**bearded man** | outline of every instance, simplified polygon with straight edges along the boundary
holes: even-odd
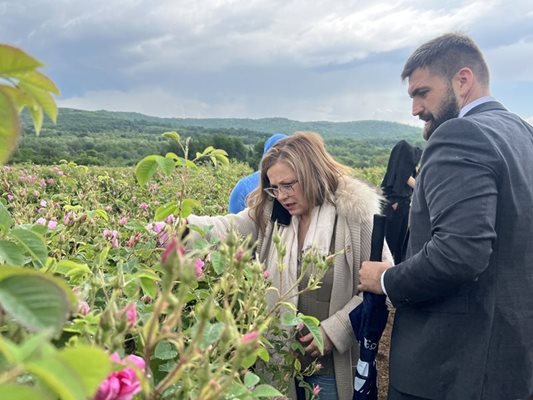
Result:
[[[409,83],[408,92],[412,100],[412,113],[425,121],[424,137],[428,142],[423,154],[414,192],[410,218],[411,230],[407,259],[393,268],[387,263],[364,262],[360,271],[360,290],[387,294],[396,309],[391,345],[389,399],[482,400],[528,399],[533,393],[533,127],[490,97],[488,68],[477,45],[468,36],[453,33],[437,37],[418,48],[406,62],[402,75]]]

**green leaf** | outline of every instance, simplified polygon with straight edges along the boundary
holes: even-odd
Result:
[[[189,168],[194,170],[199,168],[198,167],[194,162],[190,160],[186,160],[185,165],[188,169]]]
[[[50,346],[49,342],[52,336],[53,332],[50,330],[45,330],[38,334],[31,335],[23,344],[19,345],[19,357],[17,362],[24,362],[29,360],[34,357],[40,357],[43,350]]]
[[[90,275],[92,271],[86,263],[79,263],[74,261],[66,260],[58,261],[55,271],[63,275],[74,278],[80,278],[86,275]]]
[[[157,158],[164,158],[158,155],[149,155],[138,162],[135,168],[135,175],[137,180],[141,185],[145,185],[152,177],[158,169],[158,165]]]
[[[161,206],[156,209],[154,219],[157,221],[162,221],[166,219],[169,215],[177,213],[176,212],[178,207],[175,201],[167,203]]]
[[[175,163],[171,158],[168,158],[160,156],[156,158],[156,162],[158,163],[159,167],[164,174],[168,176],[174,171]]]
[[[44,393],[35,388],[27,386],[20,385],[9,383],[0,384],[0,392],[2,395],[2,400],[26,400],[31,399],[48,400],[52,399]]]
[[[19,81],[19,87],[24,91],[30,95],[48,116],[55,124],[57,117],[58,111],[57,106],[52,96],[46,91],[35,86],[29,85]]]
[[[35,104],[33,104],[29,106],[29,108],[30,112],[34,126],[34,129],[36,133],[36,135],[39,135],[42,127],[43,121],[43,109],[39,106]]]
[[[76,345],[78,346],[66,348],[59,352],[58,357],[79,379],[84,390],[84,399],[91,397],[95,394],[100,384],[112,370],[112,364],[107,353],[103,350],[95,346],[85,345]]]
[[[285,312],[281,317],[281,323],[286,326],[295,326],[303,322],[303,320],[297,315],[295,313]]]
[[[72,291],[71,287],[63,280],[56,277],[50,274],[44,273],[41,271],[34,270],[18,266],[6,265],[0,266],[0,281],[8,278],[14,276],[24,276],[28,275],[33,276],[37,276],[46,279],[56,285],[63,290],[72,308],[79,302],[77,298]]]
[[[215,154],[216,159],[221,163],[226,166],[229,165],[229,157],[228,159],[227,155],[219,154]]]
[[[192,212],[195,209],[201,207],[201,203],[200,203],[196,200],[187,198],[182,201],[181,206],[181,212],[180,216],[183,218],[187,218]]]
[[[3,92],[3,85],[0,85],[0,165],[6,162],[9,156],[14,149],[16,145],[20,131],[20,124],[17,111],[11,99],[12,98]],[[0,55],[0,69],[3,61]]]
[[[19,112],[25,107],[28,102],[28,96],[17,88],[15,87],[4,85],[0,85],[0,90],[7,96],[8,96],[16,111]]]
[[[224,271],[224,266],[222,263],[222,256],[220,252],[216,251],[215,251],[211,253],[211,261],[214,271],[218,274],[216,275],[221,275]]]
[[[105,265],[108,254],[110,250],[110,246],[105,246],[99,254],[98,257],[98,265],[101,266]]]
[[[324,342],[319,325],[319,320],[314,317],[306,315],[301,315],[301,318],[304,324],[313,336],[321,353],[323,353],[324,349]]]
[[[19,347],[8,339],[0,335],[0,354],[6,359],[8,363],[15,364],[20,362],[23,358],[20,351]]]
[[[143,293],[148,295],[154,299],[157,295],[158,288],[156,283],[153,280],[143,277],[141,278],[140,279],[140,283]]]
[[[236,383],[233,383],[228,390],[229,399],[230,398],[237,398],[235,399],[241,398],[244,394],[249,393],[249,391],[244,385]]]
[[[19,248],[16,243],[8,241],[0,240],[0,263],[5,263],[13,265],[17,265],[21,266],[25,264],[25,258],[23,249]]]
[[[26,370],[39,378],[41,382],[53,392],[62,400],[83,400],[87,398],[85,389],[81,377],[77,375],[76,371],[72,370],[69,365],[62,360],[55,354],[52,353],[42,358],[26,363],[25,364]]]
[[[18,227],[14,227],[10,232],[10,236],[14,238],[34,260],[38,262],[39,266],[43,267],[45,263],[48,256],[48,252],[44,238],[40,235],[36,233],[26,229]]]
[[[180,140],[181,140],[180,136],[177,132],[173,131],[169,131],[162,134],[163,137],[170,139],[174,141],[178,144],[180,144]]]
[[[250,388],[253,387],[258,384],[260,380],[259,376],[258,376],[251,372],[247,372],[244,378],[244,382],[245,386],[250,387]]]
[[[7,232],[13,223],[12,218],[10,213],[4,205],[0,201],[0,230],[2,230],[5,232]]]
[[[216,322],[218,323],[210,324],[205,328],[203,338],[200,347],[202,349],[206,349],[210,345],[216,343],[220,339],[225,328],[224,324],[220,322]]]
[[[48,277],[43,274],[29,274],[21,273],[0,279],[0,306],[20,324],[29,330],[35,332],[47,329],[51,329],[55,332],[60,332],[65,322],[70,310],[70,306],[66,292]]]
[[[209,154],[215,150],[213,146],[209,146],[204,149],[205,150],[201,153],[201,157],[202,156]]]
[[[167,341],[162,341],[157,344],[157,345],[154,352],[154,356],[159,359],[162,360],[175,360],[178,354],[177,350],[173,344]]]
[[[259,347],[256,351],[257,356],[263,361],[268,363],[270,359],[270,356],[267,350],[263,347]]]
[[[0,75],[5,76],[11,76],[14,74],[22,73],[34,70],[42,65],[41,63],[20,49],[8,45],[0,44]]]
[[[302,355],[305,355],[305,349],[303,345],[298,341],[292,341],[289,348],[295,352],[297,352]]]
[[[92,210],[87,213],[89,217],[93,218],[97,217],[107,222],[109,221],[109,217],[108,212],[103,209],[99,208],[95,210]]]
[[[15,73],[11,74],[11,76],[28,85],[31,85],[46,91],[51,92],[57,95],[61,94],[59,90],[52,80],[40,72],[35,70],[24,73]]]
[[[167,158],[171,159],[175,162],[177,162],[177,165],[181,165],[182,161],[181,160],[183,159],[174,153],[172,152],[168,152],[165,154],[165,158]]]
[[[253,394],[255,398],[259,398],[263,397],[272,398],[278,396],[282,396],[282,395],[278,390],[271,386],[266,384],[262,384],[257,386],[253,392]]]
[[[247,355],[241,362],[241,368],[245,369],[249,369],[250,368],[256,363],[257,359],[257,355],[254,353]]]
[[[175,369],[175,368],[177,364],[175,361],[169,361],[167,362],[162,364],[158,366],[158,371],[163,372],[170,372]]]

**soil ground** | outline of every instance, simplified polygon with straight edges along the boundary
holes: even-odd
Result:
[[[378,380],[378,400],[387,400],[387,392],[389,379],[388,378],[388,367],[391,331],[393,319],[394,319],[394,310],[390,310],[387,324],[379,345],[377,360]]]

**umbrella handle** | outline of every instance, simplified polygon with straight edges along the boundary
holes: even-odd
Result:
[[[386,229],[386,216],[379,214],[374,214],[373,219],[373,226],[371,238],[371,246],[370,261],[382,261],[382,257],[384,241]]]

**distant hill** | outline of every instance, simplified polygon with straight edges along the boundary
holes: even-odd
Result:
[[[242,119],[238,118],[208,118],[204,119],[188,118],[161,118],[132,112],[88,111],[66,108],[60,108],[57,125],[45,124],[45,128],[61,131],[92,133],[114,130],[125,132],[160,133],[165,130],[192,127],[198,127],[215,130],[240,130],[267,133],[271,134],[278,132],[290,133],[301,130],[309,130],[316,131],[325,137],[349,137],[368,138],[407,137],[420,138],[420,128],[394,122],[374,120],[369,120],[345,122],[311,121],[304,122],[281,118]]]
[[[375,120],[344,122],[314,121],[303,122],[282,118],[243,119],[231,118],[210,118],[204,119],[182,118],[162,118],[129,112],[87,111],[60,107],[57,125],[45,120],[40,137],[36,137],[33,131],[31,120],[27,112],[22,115],[25,133],[12,159],[13,163],[30,162],[41,164],[52,164],[64,159],[81,164],[114,166],[133,165],[148,154],[165,154],[169,151],[180,152],[160,134],[167,131],[177,131],[183,137],[190,137],[190,155],[210,145],[226,150],[232,159],[248,163],[252,168],[256,168],[261,157],[264,141],[273,133],[279,132],[290,133],[307,130],[319,132],[324,138],[327,148],[339,161],[356,168],[379,166],[386,164],[390,150],[397,141],[403,139],[422,146],[421,130],[417,128],[399,123]]]

